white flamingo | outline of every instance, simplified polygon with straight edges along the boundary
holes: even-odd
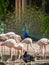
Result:
[[[16,34],[15,35],[11,35],[10,34],[9,39],[13,39],[18,43],[22,40],[21,36]]]
[[[13,47],[17,50],[19,50],[19,55],[18,53],[19,58],[18,56],[19,60],[20,58],[26,50],[23,44],[21,43],[18,44]]]
[[[14,40],[13,39],[17,42],[18,44],[21,40],[21,36],[16,34],[13,32],[9,32],[5,34],[0,34],[0,39],[2,39],[7,42],[9,43],[9,41],[10,41],[11,44],[11,42],[12,41]],[[10,47],[11,49],[12,44],[11,45]],[[12,39],[12,40],[10,40],[9,39]],[[7,44],[7,46],[8,46],[8,45]],[[4,47],[5,49],[5,46]]]
[[[33,43],[31,38],[25,38],[22,42],[22,43],[26,43],[27,45],[27,52],[29,47],[28,45],[30,44],[31,48],[35,51],[35,49],[32,45],[32,43]]]
[[[8,36],[13,35],[15,35],[15,33],[13,32],[9,32],[5,34]]]
[[[25,50],[23,44],[21,44],[19,43],[18,45],[14,39],[9,39],[5,41],[2,45],[4,45],[10,48],[14,48],[19,51],[20,49],[21,53],[20,51],[18,55],[19,55],[19,59],[22,53],[22,49],[24,51]],[[12,59],[12,54],[11,57]]]
[[[12,59],[11,48],[15,47],[14,46],[14,44],[16,44],[16,41],[14,39],[9,39],[5,41],[4,42],[2,45],[2,46],[6,46],[10,48],[10,55]]]
[[[7,34],[0,34],[0,39],[5,40],[7,40],[9,38],[5,35]]]
[[[5,34],[7,35],[6,36],[10,39],[15,39],[18,44],[22,39],[20,35],[16,34],[13,32],[9,32]]]
[[[7,40],[8,39],[10,35],[15,35],[15,33],[13,32],[9,32],[5,34],[0,34],[0,39]]]
[[[37,43],[39,44],[40,48],[43,58],[45,57],[46,53],[46,46],[49,42],[49,39],[45,38],[40,39]]]
[[[17,43],[19,43],[22,39],[20,35],[16,34],[13,32],[9,32],[5,34],[0,34],[0,39],[7,40],[8,39],[12,39],[16,40]]]

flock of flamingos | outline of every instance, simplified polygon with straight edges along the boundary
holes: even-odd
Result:
[[[35,51],[36,54],[36,52],[33,45],[32,45],[33,44],[33,40],[31,38],[25,38],[25,39],[22,39],[21,36],[13,32],[9,32],[4,34],[0,34],[0,39],[3,39],[4,40],[4,42],[2,42],[1,46],[6,46],[10,48],[13,48],[19,51],[19,57],[18,58],[20,58],[21,55],[23,55],[24,52],[27,51],[28,49],[26,50],[24,44],[27,44],[28,46],[27,47],[29,48],[29,45],[30,45],[30,47]],[[37,44],[40,46],[40,49],[42,51],[44,57],[45,56],[45,52],[46,52],[46,46],[49,43],[49,39],[46,38],[43,38],[34,43]],[[19,51],[19,50],[21,50]],[[22,51],[20,52],[20,51]]]

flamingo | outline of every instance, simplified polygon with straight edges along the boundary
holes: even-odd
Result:
[[[15,33],[13,32],[9,32],[5,34],[8,36],[13,35],[15,35]]]
[[[25,50],[23,44],[21,44],[19,43],[18,45],[14,39],[9,39],[5,41],[2,45],[4,45],[10,48],[14,48],[19,51],[20,49],[21,52],[18,52],[21,54],[17,54],[20,56],[17,58],[20,58],[22,51],[23,50],[24,51]],[[12,54],[11,57],[12,59]]]
[[[49,42],[49,39],[45,38],[40,39],[37,43],[39,44],[42,54],[43,58],[46,56],[46,46]]]
[[[15,47],[14,46],[15,43],[16,45],[16,41],[13,39],[9,39],[5,41],[4,40],[4,44],[3,42],[1,46],[6,46],[10,48],[10,55],[12,59],[11,51],[11,48]]]
[[[2,43],[8,39],[9,38],[5,35],[7,34],[0,34],[0,38],[2,41]],[[4,47],[4,55],[5,53],[5,45]],[[1,47],[1,49],[2,49],[2,48]]]
[[[10,34],[9,39],[13,39],[18,43],[22,40],[21,36],[16,34],[15,35],[11,35]]]
[[[31,48],[35,51],[35,49],[32,45],[32,39],[30,38],[25,38],[22,42],[22,43],[26,43],[27,45],[27,52],[29,47],[28,45],[30,44]]]
[[[9,32],[5,34],[1,34],[0,37],[2,39],[7,42],[14,40],[13,39],[18,43],[22,40],[20,35],[18,35],[13,32]],[[13,40],[8,40],[11,39]],[[7,46],[8,46],[8,45],[7,44]],[[4,47],[5,49],[5,46]],[[10,50],[11,50],[11,49],[10,48]]]
[[[15,49],[19,51],[18,57],[19,56],[18,58],[20,59],[20,58],[26,50],[23,44],[21,42],[13,47],[15,48]]]
[[[10,39],[15,39],[18,44],[22,39],[20,35],[16,34],[13,32],[9,32],[5,34],[7,35],[6,36]]]
[[[5,40],[7,40],[9,38],[5,35],[7,34],[0,34],[0,39]]]
[[[19,43],[22,39],[20,35],[16,34],[13,32],[9,32],[5,34],[0,34],[0,39],[7,40],[8,39],[12,39],[16,40],[17,43]]]

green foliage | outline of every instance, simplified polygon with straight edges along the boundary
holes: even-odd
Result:
[[[26,31],[29,32],[30,37],[31,37],[38,40],[41,36],[40,33],[40,29],[41,23],[39,15],[40,16],[41,15],[41,11],[39,9],[38,11],[34,8],[29,7],[28,10],[26,7],[25,11],[20,13],[20,17],[19,14],[16,18],[15,16],[15,12],[10,13],[12,12],[8,12],[8,14],[6,16],[6,20],[3,22],[5,23],[4,27],[2,26],[1,25],[0,30],[2,34],[1,26],[2,27],[4,30],[4,32],[7,32],[12,31],[16,33],[21,35],[23,38],[24,29],[23,31],[25,23],[26,25],[28,30]],[[19,21],[19,16],[21,19]]]
[[[6,16],[6,15],[8,4],[9,3],[8,0],[0,0],[0,16],[1,18],[5,16]]]
[[[22,20],[20,25],[22,25],[23,27],[21,28],[23,28],[25,23],[27,27],[28,27],[30,36],[34,38],[39,39],[41,34],[40,35],[41,30],[40,32],[41,22],[40,18],[41,12],[39,9],[38,11],[33,7],[32,9],[31,7],[29,8],[27,10],[27,7],[23,13],[22,11]],[[38,37],[38,35],[39,35],[39,36]]]
[[[2,22],[0,24],[0,34],[5,32],[4,31],[5,24],[6,23]]]
[[[43,16],[43,14],[41,18],[42,22],[42,25],[41,30],[43,33],[43,37],[47,36],[45,35],[49,33],[49,15]]]
[[[30,6],[28,9],[26,8],[25,11],[20,13],[20,16],[19,15],[15,17],[15,12],[13,12],[11,13],[11,12],[8,12],[8,14],[7,13],[6,20],[4,21],[6,25],[4,26],[4,30],[6,32],[12,31],[14,32],[21,35],[23,37],[23,33],[24,31],[23,30],[24,29],[24,25],[26,24],[27,27],[28,29],[27,31],[29,30],[29,33],[32,38],[34,38],[34,39],[36,38],[36,39],[39,39],[39,37],[41,37],[41,34],[40,34],[41,21],[40,21],[40,17],[39,16],[41,15],[41,11],[40,10],[37,11],[35,8],[31,8]],[[20,17],[20,18],[19,18]]]
[[[6,20],[7,22],[11,22],[11,25],[13,21],[14,23],[16,20],[15,13],[17,12],[8,12],[6,16]]]

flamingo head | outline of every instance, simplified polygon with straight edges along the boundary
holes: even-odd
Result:
[[[22,40],[21,36],[20,35],[16,35],[18,41],[21,42]]]
[[[9,38],[5,35],[7,34],[0,34],[0,39],[5,40],[7,40]]]

